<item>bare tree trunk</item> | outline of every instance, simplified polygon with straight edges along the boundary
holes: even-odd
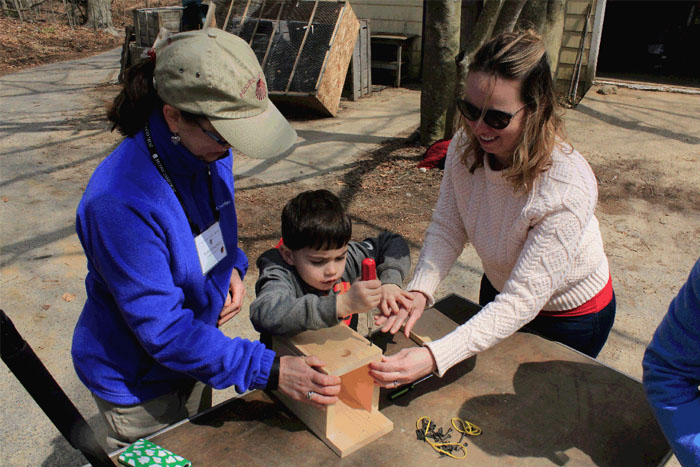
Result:
[[[20,22],[23,22],[23,18],[21,12],[21,5],[18,0],[12,0],[14,4],[14,6],[18,14],[18,15]]]
[[[58,15],[57,15],[54,1],[50,1],[51,13],[51,17],[52,15],[51,21],[56,21]]]
[[[512,32],[520,15],[525,5],[528,0],[510,0],[505,2],[500,11],[495,25],[491,34],[493,37],[504,32]]]
[[[465,89],[465,83],[469,65],[473,56],[481,46],[490,36],[497,22],[501,9],[507,0],[484,0],[483,8],[472,33],[465,44],[464,49],[459,54],[457,66],[457,83],[455,91],[455,97],[463,97]],[[456,105],[452,105],[448,111],[448,121],[455,121],[454,117],[456,109]],[[454,133],[454,124],[451,129]]]
[[[111,14],[111,0],[87,0],[87,26],[91,27],[94,29],[104,29],[113,30],[113,26]]]
[[[531,28],[542,34],[546,18],[547,10],[547,0],[528,0],[523,9],[517,21],[518,26],[522,28]]]
[[[68,23],[71,28],[71,29],[75,29],[74,21],[71,13],[71,9],[69,9],[66,0],[62,0],[63,5],[64,7],[64,11],[66,15],[68,22]]]
[[[565,0],[548,0],[547,5],[547,12],[543,31],[543,35],[549,60],[553,75],[556,73],[563,34],[565,16],[564,9]]]
[[[421,98],[421,140],[423,144],[430,144],[442,138],[451,136],[451,127],[447,119],[448,109],[453,106],[453,100],[456,81],[456,74],[455,57],[459,51],[461,0],[427,0],[425,10],[425,35],[423,55],[424,59],[423,68],[425,70]]]

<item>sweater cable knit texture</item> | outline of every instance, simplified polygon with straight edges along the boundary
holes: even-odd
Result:
[[[578,152],[557,148],[552,152],[552,166],[539,176],[532,190],[519,195],[501,173],[491,169],[485,157],[484,165],[471,174],[459,157],[468,141],[463,131],[455,136],[449,147],[439,197],[413,277],[406,290],[421,291],[428,296],[428,307],[434,304],[434,291],[447,274],[469,240],[477,251],[488,279],[500,293],[474,317],[451,333],[428,345],[436,361],[439,375],[457,363],[496,344],[535,318],[540,310],[561,311],[573,309],[589,300],[604,288],[610,276],[599,227],[594,211],[597,200],[597,183],[591,168]]]

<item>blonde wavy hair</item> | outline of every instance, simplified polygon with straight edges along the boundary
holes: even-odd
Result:
[[[521,101],[526,104],[525,122],[520,141],[515,149],[510,166],[504,170],[504,176],[513,186],[517,192],[526,193],[531,190],[539,174],[547,170],[551,165],[551,154],[556,144],[560,144],[563,150],[571,147],[566,138],[563,125],[562,111],[555,96],[550,67],[547,57],[544,43],[540,35],[532,30],[520,31],[500,34],[483,45],[475,55],[468,69],[493,75],[493,77],[521,81]],[[461,161],[472,173],[479,167],[483,167],[486,154],[462,116],[460,125],[467,133],[470,143],[466,144],[461,155]],[[468,159],[470,154],[474,154],[474,160],[470,166]]]

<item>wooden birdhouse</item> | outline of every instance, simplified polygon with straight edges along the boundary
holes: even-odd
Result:
[[[273,349],[278,355],[317,356],[327,365],[319,369],[324,373],[341,377],[341,392],[337,403],[322,410],[311,405],[296,401],[276,390],[275,395],[339,456],[344,457],[393,430],[393,423],[378,411],[379,387],[374,385],[373,379],[369,374],[369,362],[381,360],[382,352],[379,347],[372,345],[362,336],[345,325],[339,325],[329,328],[302,332],[295,336],[288,337],[274,336],[273,341]]]

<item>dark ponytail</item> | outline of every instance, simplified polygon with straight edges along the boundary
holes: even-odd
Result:
[[[155,67],[155,61],[149,60],[143,60],[127,69],[122,90],[115,98],[107,113],[108,119],[114,123],[112,130],[116,129],[125,136],[133,136],[143,129],[152,111],[162,108],[163,103],[157,94],[153,84],[153,78]]]

